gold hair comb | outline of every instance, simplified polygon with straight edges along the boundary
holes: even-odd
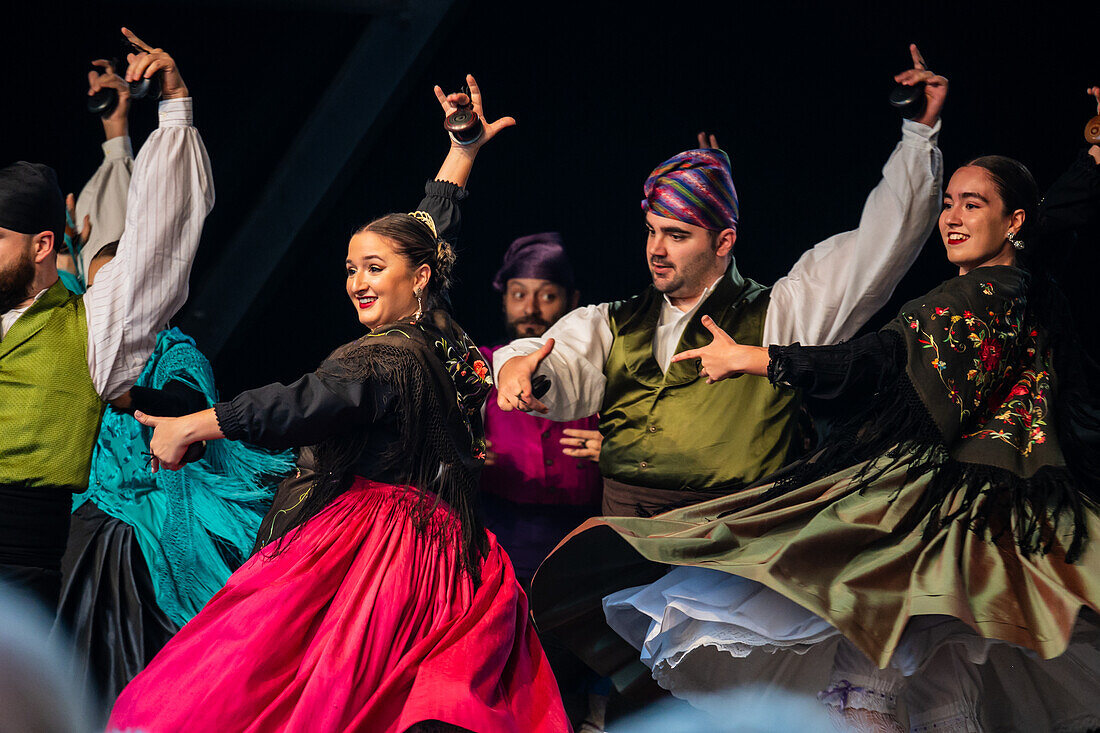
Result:
[[[438,240],[438,232],[433,217],[428,212],[420,211],[408,212],[408,215],[425,224],[430,230],[433,236]]]

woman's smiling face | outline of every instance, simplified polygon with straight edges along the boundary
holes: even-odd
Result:
[[[417,300],[414,292],[418,285],[418,271],[411,268],[406,258],[399,254],[390,240],[371,231],[362,231],[353,236],[349,242],[346,264],[347,279],[346,290],[357,311],[359,321],[368,328],[412,317],[417,309]]]
[[[1007,238],[1007,233],[1019,231],[1024,219],[1024,210],[1008,211],[991,176],[985,169],[977,166],[964,166],[956,171],[950,180],[944,195],[943,209],[939,218],[939,227],[949,261],[960,268],[961,275],[977,267],[995,265],[1010,265],[1015,263],[1014,248]]]

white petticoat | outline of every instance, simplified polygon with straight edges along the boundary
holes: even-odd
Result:
[[[762,584],[723,572],[693,567],[677,567],[653,584],[623,590],[604,598],[605,617],[613,630],[638,649],[658,684],[696,706],[717,714],[729,713],[715,707],[714,693],[763,682],[790,691],[813,695],[830,685],[836,648],[843,637],[831,624]],[[1100,625],[1080,618],[1068,651],[1056,659],[1046,660],[1019,646],[982,638],[958,619],[928,615],[911,620],[890,663],[895,675],[911,678],[911,687],[922,689],[924,711],[911,710],[914,731],[928,719],[929,693],[944,689],[944,708],[961,703],[980,712],[983,731],[1086,731],[1100,726]]]

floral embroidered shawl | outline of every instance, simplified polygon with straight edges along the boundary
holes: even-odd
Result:
[[[994,466],[1028,479],[1044,466],[1060,467],[1065,465],[1051,416],[1054,381],[1051,352],[1044,335],[1026,317],[1028,273],[1012,266],[980,267],[963,276],[953,278],[927,294],[903,306],[899,317],[886,327],[901,334],[908,354],[906,375],[939,430],[951,458],[964,463]]]

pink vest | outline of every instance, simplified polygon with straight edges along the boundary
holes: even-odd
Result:
[[[597,464],[587,459],[578,459],[564,455],[560,441],[566,428],[596,430],[598,421],[595,416],[568,422],[556,422],[518,411],[503,412],[496,405],[497,393],[495,387],[486,401],[485,431],[493,452],[497,454],[496,465],[485,467],[482,472],[481,486],[483,490],[510,501],[520,503],[581,506],[601,504],[602,481]],[[482,347],[482,351],[491,363],[493,353],[500,347],[489,349]]]

